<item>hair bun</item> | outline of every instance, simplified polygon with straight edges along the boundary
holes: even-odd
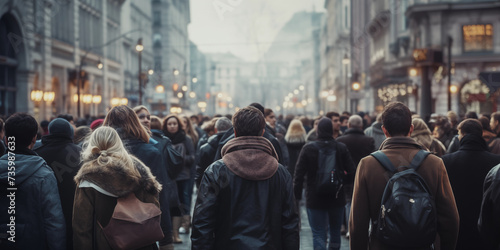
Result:
[[[101,151],[100,152],[100,156],[107,157],[108,156],[107,151],[108,150],[103,150]]]

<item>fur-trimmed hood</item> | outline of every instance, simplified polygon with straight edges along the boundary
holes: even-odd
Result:
[[[136,168],[140,174],[140,177],[135,174],[131,169],[128,169],[122,165],[112,165],[104,167],[93,164],[84,164],[74,178],[77,185],[84,181],[88,181],[113,194],[119,197],[125,196],[131,192],[134,192],[140,189],[152,194],[158,194],[161,190],[161,185],[152,174],[150,170],[147,166],[134,156],[130,155]]]

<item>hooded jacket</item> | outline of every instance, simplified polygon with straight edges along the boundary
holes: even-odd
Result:
[[[411,137],[417,142],[421,144],[427,148],[431,152],[440,157],[446,154],[446,148],[442,142],[437,139],[433,137],[431,132],[425,123],[422,119],[413,119],[412,124],[413,122],[414,128]]]
[[[158,195],[162,187],[152,174],[149,168],[142,163],[137,158],[133,157],[135,166],[139,173],[140,177],[136,175],[130,170],[121,165],[103,167],[92,165],[84,165],[75,177],[78,187],[75,194],[73,224],[74,237],[74,249],[80,249],[84,250],[91,249],[111,249],[99,224],[106,227],[110,220],[117,202],[117,197],[123,197],[133,192],[140,201],[147,203],[154,203],[159,208]],[[157,249],[156,244],[141,249]]]
[[[384,167],[372,156],[367,156],[361,160],[358,166],[354,183],[354,186],[349,224],[350,239],[350,249],[354,250],[379,249],[392,249],[388,246],[382,244],[377,237],[371,237],[367,234],[369,226],[370,220],[375,221],[378,219],[382,197],[389,177]],[[438,157],[434,155],[428,155],[420,166],[417,171],[426,182],[435,200],[437,211],[437,230],[440,240],[440,246],[436,246],[436,249],[447,250],[455,249],[457,237],[458,237],[459,217],[453,193],[443,161]],[[385,140],[381,146],[381,150],[385,153],[395,167],[404,166],[408,166],[413,158],[423,147],[412,138],[404,137],[392,137]]]
[[[193,216],[192,249],[285,249],[290,250],[299,249],[299,239],[298,216],[294,203],[291,177],[287,170],[278,163],[277,155],[271,143],[263,137],[255,136],[241,136],[229,141],[222,149],[222,159],[215,162],[208,167],[201,182]]]
[[[0,203],[0,249],[66,249],[66,233],[64,217],[57,186],[57,181],[51,168],[47,166],[46,162],[33,151],[26,148],[19,148],[14,152],[15,176],[9,175],[8,154],[3,155],[0,159]],[[10,216],[15,216],[15,245],[5,239],[12,236],[6,232],[11,228],[6,225],[10,222]],[[9,183],[9,176],[14,177],[17,190],[6,190],[12,187]],[[15,203],[14,207],[11,207],[12,198]],[[9,212],[9,210],[14,210],[15,214]],[[10,197],[7,195],[14,195]]]
[[[51,169],[54,171],[57,181],[60,198],[66,224],[67,246],[67,250],[72,249],[72,221],[73,203],[76,186],[73,179],[79,170],[81,147],[73,143],[73,128],[69,122],[61,118],[56,118],[49,125],[49,134],[42,137],[42,145],[34,150],[37,154],[43,158]]]
[[[368,136],[373,137],[375,142],[375,148],[379,150],[380,146],[382,143],[386,138],[385,134],[383,132],[382,127],[381,129],[382,123],[378,122],[375,122],[369,127],[364,130],[364,133]]]
[[[500,163],[500,155],[496,155],[488,152],[488,146],[482,137],[476,135],[466,134],[460,141],[460,147],[458,151],[444,156],[442,158],[447,170],[452,189],[454,193],[457,206],[460,217],[460,230],[456,249],[489,249],[480,236],[476,225],[479,217],[482,198],[483,184],[485,178],[489,171],[495,166]]]

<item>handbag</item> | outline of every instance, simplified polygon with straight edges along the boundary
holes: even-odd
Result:
[[[105,228],[98,222],[108,242],[112,249],[136,249],[150,245],[164,238],[164,235],[160,225],[161,210],[154,203],[145,203],[139,200],[132,191],[129,195],[118,199],[111,218],[108,224]]]

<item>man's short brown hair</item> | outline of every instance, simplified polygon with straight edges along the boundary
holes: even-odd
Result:
[[[410,128],[412,124],[412,116],[411,112],[408,107],[404,104],[400,102],[392,102],[387,105],[384,109],[382,116],[382,122],[384,127],[391,136],[405,136],[409,134]]]
[[[241,109],[236,112],[232,118],[232,121],[236,137],[243,136],[262,136],[263,129],[264,129],[266,124],[265,119],[263,114],[260,110],[256,108],[251,106],[246,107]]]

